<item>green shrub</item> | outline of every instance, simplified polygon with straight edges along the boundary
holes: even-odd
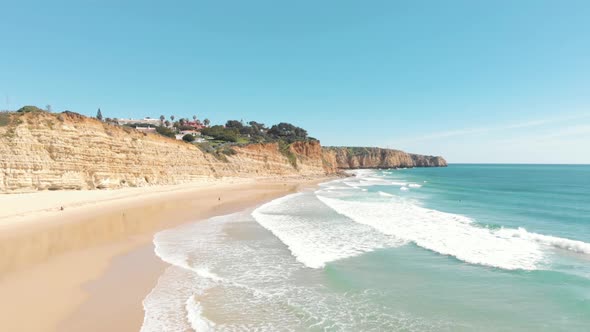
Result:
[[[217,159],[224,162],[229,162],[227,156],[238,154],[231,146],[227,146],[228,143],[218,144],[215,145],[210,142],[203,142],[195,144],[199,149],[205,153],[208,153],[212,155]]]
[[[235,150],[230,147],[226,147],[219,148],[217,152],[226,155],[235,155],[238,153]]]
[[[207,142],[203,142],[195,144],[202,152],[209,153],[213,153],[215,149],[212,147],[211,143]]]
[[[289,143],[283,140],[279,140],[278,142],[279,146],[279,150],[289,161],[292,166],[296,169],[297,169],[297,158],[295,154],[291,151]]]
[[[39,108],[35,106],[34,106],[26,105],[28,106],[21,107],[17,112],[21,113],[38,112],[45,112],[44,110]]]
[[[206,136],[209,136],[217,140],[220,140],[228,142],[238,142],[239,132],[236,128],[226,128],[220,125],[216,125],[209,128],[202,129],[201,133]]]
[[[175,138],[175,131],[173,131],[173,130],[163,126],[160,126],[156,127],[156,132],[163,136],[171,138]]]
[[[193,135],[189,134],[185,134],[182,138],[183,141],[191,143],[189,142],[191,142],[195,141],[195,137]]]

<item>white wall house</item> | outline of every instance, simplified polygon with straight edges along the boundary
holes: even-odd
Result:
[[[119,125],[134,124],[143,124],[157,126],[161,125],[161,123],[160,119],[155,119],[148,117],[141,119],[118,119],[117,122]]]

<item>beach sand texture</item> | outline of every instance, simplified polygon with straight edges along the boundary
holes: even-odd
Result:
[[[153,253],[152,236],[156,231],[190,221],[195,221],[218,215],[239,211],[324,180],[316,178],[280,178],[259,180],[238,178],[227,178],[175,186],[160,186],[102,191],[63,191],[8,195],[0,196],[0,307],[0,331],[138,331],[143,319],[142,300],[154,285],[165,266]]]

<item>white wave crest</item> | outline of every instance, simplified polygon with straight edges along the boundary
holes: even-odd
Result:
[[[329,262],[358,255],[380,248],[398,246],[405,243],[377,232],[371,228],[354,222],[335,213],[321,202],[312,194],[299,193],[280,198],[265,204],[255,210],[252,215],[259,224],[270,231],[285,244],[298,261],[311,268],[320,268]]]
[[[200,303],[193,296],[187,299],[185,308],[187,313],[187,319],[190,323],[191,327],[194,331],[205,332],[214,330],[216,324],[210,320],[206,318],[203,314],[203,309]]]
[[[422,187],[422,185],[413,183],[409,183],[411,184],[407,185],[411,188],[418,188]]]
[[[319,199],[339,213],[359,223],[371,226],[383,233],[397,237],[401,240],[413,242],[419,246],[446,255],[450,255],[469,263],[484,265],[506,269],[519,269],[530,270],[537,269],[544,257],[543,252],[538,243],[525,238],[504,236],[486,228],[473,225],[471,219],[460,215],[452,214],[424,208],[403,200],[399,199],[388,202],[367,202],[347,201],[318,195]]]
[[[515,237],[530,240],[545,245],[561,249],[583,254],[590,254],[590,244],[580,241],[551,236],[528,232],[525,228],[519,227],[517,230],[513,229],[502,229],[496,232],[497,234],[509,237]]]
[[[394,195],[381,191],[377,192],[379,193],[379,195],[386,197],[393,197]]]

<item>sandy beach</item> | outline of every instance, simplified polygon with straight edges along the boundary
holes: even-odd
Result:
[[[61,191],[6,195],[0,197],[0,307],[3,317],[0,321],[0,331],[138,331],[143,319],[142,300],[156,283],[166,264],[153,254],[152,236],[157,231],[183,223],[238,211],[326,180],[317,178],[257,179],[227,178],[174,186],[159,186],[100,191]]]

